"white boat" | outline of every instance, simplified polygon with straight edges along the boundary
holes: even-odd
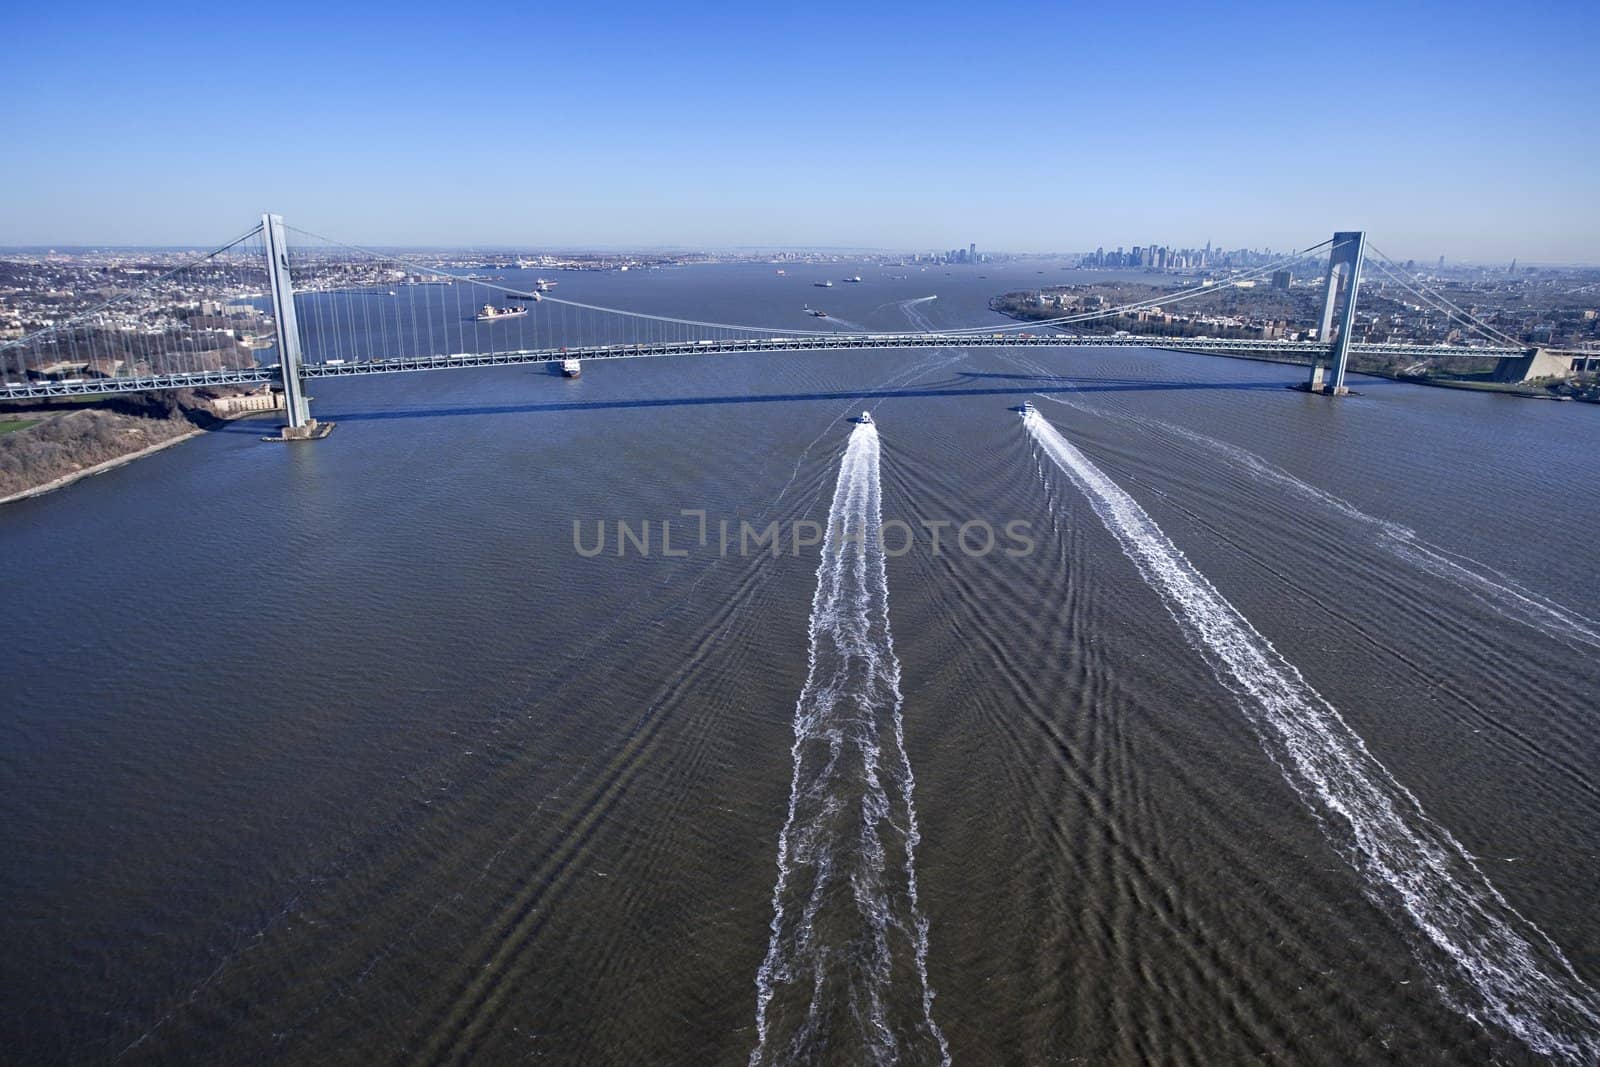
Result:
[[[575,378],[581,376],[581,364],[579,360],[574,358],[568,358],[561,361],[561,371],[564,377]]]
[[[849,283],[862,283],[862,278],[858,275],[857,275],[843,279]]]
[[[864,425],[873,425],[873,419],[869,411],[864,410],[855,421],[859,424]]]

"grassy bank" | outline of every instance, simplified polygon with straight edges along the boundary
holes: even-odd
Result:
[[[220,420],[188,390],[157,394],[107,397],[88,403],[77,397],[65,404],[50,402],[8,405],[0,410],[0,431],[0,454],[0,497],[10,497],[70,479],[216,425]]]

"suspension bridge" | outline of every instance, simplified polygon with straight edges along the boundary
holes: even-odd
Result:
[[[1430,360],[1458,357],[1497,358],[1499,379],[1518,380],[1566,371],[1560,357],[1525,345],[1469,314],[1377,253],[1376,266],[1422,305],[1473,332],[1480,343],[1458,348],[1355,340],[1357,295],[1370,247],[1363,232],[1346,231],[1283,260],[1154,298],[1058,317],[948,330],[869,332],[835,329],[799,330],[723,323],[594,305],[556,297],[542,284],[526,289],[344,244],[287,226],[281,217],[268,214],[246,235],[64,319],[0,346],[0,400],[142,392],[196,387],[269,385],[282,391],[286,440],[318,435],[304,384],[313,379],[565,361],[766,352],[973,347],[1142,347],[1181,351],[1256,354],[1307,363],[1310,391],[1341,395],[1351,354],[1369,354]],[[1082,334],[1085,325],[1187,301],[1322,256],[1327,260],[1322,316],[1315,340],[1266,340]]]

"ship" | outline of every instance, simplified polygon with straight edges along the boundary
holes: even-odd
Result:
[[[571,378],[576,378],[581,376],[581,364],[579,360],[574,358],[568,358],[561,361],[561,372],[564,377]]]
[[[823,287],[825,288],[834,286],[832,280],[822,280],[813,284],[817,287]]]
[[[862,283],[862,278],[858,275],[845,278],[844,281],[848,283]]]
[[[520,306],[510,306],[503,308],[499,308],[492,304],[485,303],[476,317],[478,321],[497,321],[502,319],[527,316],[527,308]]]
[[[534,292],[547,292],[554,288],[559,283],[551,281],[540,278],[535,281]]]
[[[1013,409],[1025,418],[1035,413],[1033,405],[1029,401],[1025,401],[1020,405]]]
[[[858,424],[863,425],[873,425],[873,419],[869,411],[864,410],[857,419],[853,420]]]

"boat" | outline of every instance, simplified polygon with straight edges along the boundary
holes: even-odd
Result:
[[[807,313],[815,317],[822,318],[827,318],[827,313],[819,309],[812,309],[808,307],[805,309]]]
[[[1033,405],[1029,401],[1025,401],[1020,405],[1013,409],[1025,418],[1035,413]]]
[[[813,286],[826,288],[834,286],[832,280],[822,280],[824,281],[815,282]]]
[[[547,292],[556,287],[557,282],[540,278],[535,281],[534,292]]]
[[[845,278],[844,281],[848,283],[862,283],[862,278],[858,275]]]
[[[569,378],[576,378],[581,376],[581,365],[579,360],[574,358],[568,358],[561,361],[561,371],[563,376]]]
[[[497,321],[502,319],[527,316],[527,308],[520,306],[510,306],[503,308],[499,308],[492,304],[485,303],[476,317],[478,321]]]
[[[858,424],[863,425],[874,425],[873,420],[869,411],[864,410],[857,419],[853,420]]]

